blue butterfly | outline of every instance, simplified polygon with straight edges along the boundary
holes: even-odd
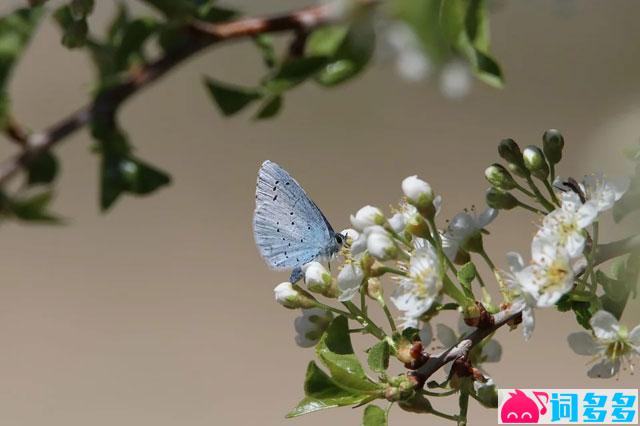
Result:
[[[329,259],[339,251],[345,240],[344,236],[335,232],[323,214],[298,183],[283,169],[275,163],[267,160],[262,165],[258,173],[256,193],[256,206],[253,219],[254,238],[261,255],[269,266],[274,269],[293,269],[289,281],[294,283],[303,277],[302,266],[316,259]]]

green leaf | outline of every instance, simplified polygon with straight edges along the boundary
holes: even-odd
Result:
[[[367,16],[354,21],[338,47],[330,56],[328,63],[317,73],[316,80],[321,84],[327,86],[333,86],[344,82],[354,77],[366,67],[372,57],[375,47],[375,33],[371,19]],[[331,48],[329,41],[323,45],[315,47],[320,51],[325,48],[328,53]]]
[[[370,368],[375,372],[382,373],[386,371],[389,365],[390,349],[388,342],[386,340],[382,340],[373,346],[369,349],[368,357],[367,361]]]
[[[87,43],[88,28],[87,19],[83,16],[75,16],[72,8],[67,5],[57,9],[53,16],[56,21],[63,31],[63,35],[61,41],[64,46],[70,49],[78,48],[83,46]]]
[[[317,56],[306,57],[290,59],[281,64],[272,77],[265,82],[264,86],[268,91],[274,95],[279,95],[301,83],[314,75],[326,64],[327,60],[325,57]]]
[[[268,119],[273,117],[277,115],[280,111],[282,106],[282,96],[274,96],[267,100],[263,105],[259,111],[255,118],[258,120]]]
[[[333,320],[320,340],[316,347],[316,352],[319,358],[330,371],[332,379],[343,388],[356,392],[362,392],[372,394],[379,392],[382,387],[370,380],[366,375],[360,363],[354,353],[350,338],[348,327],[348,320],[343,316],[338,316]]]
[[[385,411],[381,408],[375,405],[370,405],[365,408],[362,425],[365,426],[387,426],[387,416]]]
[[[84,19],[93,12],[95,4],[95,0],[72,0],[69,5],[71,14],[74,19]]]
[[[262,98],[262,94],[258,90],[245,88],[238,86],[220,82],[210,78],[206,78],[205,83],[213,100],[215,101],[222,114],[226,116],[230,116],[237,113],[254,101]]]
[[[288,418],[295,417],[324,409],[359,404],[371,396],[363,393],[354,392],[344,389],[337,384],[313,362],[310,362],[306,372],[304,388],[306,397],[290,412],[285,416]]]
[[[0,18],[0,129],[5,127],[9,108],[8,85],[11,74],[18,60],[30,41],[32,35],[35,30],[42,15],[42,8],[38,7],[31,8],[22,8]]]
[[[477,273],[475,266],[472,262],[468,262],[460,268],[457,273],[457,277],[461,284],[465,293],[469,297],[474,297],[471,283],[475,278]]]
[[[330,57],[335,55],[347,36],[349,30],[348,26],[343,24],[337,25],[321,27],[312,32],[309,36],[306,43],[305,49],[307,56],[325,56]]]
[[[58,170],[58,162],[54,155],[47,151],[40,153],[28,163],[27,170],[27,181],[28,185],[31,185],[43,183],[51,183],[56,177]]]
[[[121,38],[115,48],[115,59],[116,69],[121,70],[125,70],[129,68],[132,63],[139,62],[144,62],[143,48],[145,43],[150,37],[156,33],[159,28],[158,22],[151,18],[139,18],[129,22],[124,26]]]
[[[184,19],[193,16],[195,16],[198,10],[198,6],[195,1],[187,0],[145,0],[145,2],[158,10],[170,19]]]
[[[275,65],[277,61],[277,58],[272,38],[269,36],[264,34],[260,34],[251,38],[261,53],[265,64],[267,68],[272,69]]]

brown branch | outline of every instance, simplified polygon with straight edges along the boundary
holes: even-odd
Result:
[[[277,16],[244,18],[223,23],[194,22],[184,28],[187,40],[180,49],[164,56],[129,74],[123,82],[107,90],[98,96],[91,102],[41,132],[35,133],[26,138],[22,152],[0,163],[0,187],[13,177],[35,157],[41,153],[53,148],[56,144],[88,124],[97,116],[112,116],[123,102],[146,86],[163,76],[170,70],[207,47],[226,41],[254,36],[259,34],[289,31],[308,31],[318,26],[325,25],[340,19],[340,1],[308,7]],[[364,6],[375,4],[377,0],[360,0],[359,3]]]

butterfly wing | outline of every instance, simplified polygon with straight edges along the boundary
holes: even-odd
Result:
[[[265,161],[259,169],[256,193],[256,206],[253,222],[254,237],[260,253],[270,267],[280,269],[292,268],[309,262],[321,255],[325,254],[333,239],[333,230],[324,216],[298,183],[281,167],[270,161]]]

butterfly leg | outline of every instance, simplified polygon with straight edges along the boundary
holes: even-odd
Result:
[[[301,279],[304,275],[304,274],[301,267],[295,267],[292,271],[289,280],[292,284],[295,283]]]

